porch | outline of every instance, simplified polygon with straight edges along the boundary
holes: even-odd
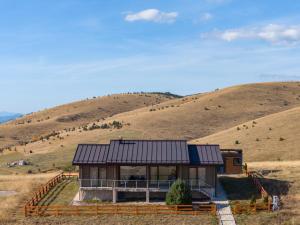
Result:
[[[118,193],[122,193],[127,195],[131,195],[128,193],[135,193],[134,196],[144,198],[146,202],[150,202],[150,194],[158,193],[155,195],[164,194],[164,195],[168,192],[175,180],[118,180],[96,179],[80,179],[79,182],[80,186],[79,199],[88,198],[86,199],[97,198],[108,200],[110,200],[115,203],[118,201]],[[215,188],[206,183],[202,180],[183,180],[187,183],[191,190],[193,195],[199,194],[211,199],[215,196]]]

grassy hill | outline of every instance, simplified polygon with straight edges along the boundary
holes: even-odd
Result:
[[[171,94],[165,93],[150,94],[120,94],[101,97],[97,97],[59,106],[30,114],[10,122],[0,125],[0,148],[15,144],[28,142],[37,139],[41,136],[50,134],[54,131],[73,129],[87,124],[93,122],[100,121],[106,118],[120,113],[163,102],[175,98],[176,96]]]
[[[149,102],[148,106],[141,101],[145,107],[140,107],[134,110],[128,110],[99,120],[93,121],[86,126],[77,125],[76,129],[66,130],[61,129],[59,133],[48,138],[44,138],[25,145],[18,145],[10,151],[5,151],[0,159],[0,172],[10,173],[12,171],[21,172],[29,169],[35,171],[61,168],[70,165],[77,143],[100,143],[107,142],[112,138],[118,138],[122,136],[123,138],[154,139],[184,139],[191,140],[207,136],[265,116],[295,108],[300,106],[300,82],[279,82],[277,83],[264,83],[243,85],[231,87],[202,94],[193,95],[178,99],[173,99],[166,101],[162,98],[163,103],[153,105]],[[1,165],[5,163],[17,159],[27,159],[33,164],[29,167],[8,169]],[[72,128],[76,122],[58,122],[63,124],[63,129],[68,123]],[[251,157],[246,155],[247,159],[256,160],[260,160],[260,156],[255,156]],[[63,115],[58,115],[51,120],[58,124],[57,118],[62,118]],[[269,150],[262,147],[261,152],[266,152]],[[158,103],[157,97],[153,97],[153,101]],[[290,155],[286,158],[293,159],[293,155]],[[272,160],[277,160],[277,157],[273,157]],[[220,143],[213,140],[211,141],[215,143]],[[136,103],[131,103],[137,107]],[[286,143],[290,140],[286,138]],[[123,102],[119,99],[118,103]],[[113,96],[110,97],[112,102]],[[123,105],[119,106],[123,109]],[[108,108],[100,106],[104,109]],[[237,147],[244,147],[240,145]]]
[[[270,115],[254,120],[249,121],[209,136],[192,141],[198,143],[219,143],[224,148],[242,148],[244,151],[245,159],[248,161],[266,161],[279,160],[277,161],[286,160],[300,160],[300,154],[299,148],[300,144],[300,106],[292,109]]]

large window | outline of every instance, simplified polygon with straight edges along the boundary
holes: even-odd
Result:
[[[152,181],[159,180],[175,180],[177,176],[176,171],[176,166],[151,166],[150,169],[150,178]]]
[[[99,179],[106,179],[106,168],[104,167],[99,167]]]
[[[144,166],[120,166],[120,176],[121,180],[146,180],[146,167]]]
[[[158,180],[158,167],[156,166],[151,166],[150,169],[150,179],[151,181],[155,181]]]
[[[158,179],[161,180],[175,180],[176,178],[176,166],[159,166],[158,169]]]
[[[205,181],[206,173],[206,169],[203,167],[190,167],[189,170],[189,179],[192,180],[197,180],[197,179]]]

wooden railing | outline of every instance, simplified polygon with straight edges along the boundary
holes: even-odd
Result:
[[[266,202],[268,203],[261,203],[245,204],[241,204],[238,202],[234,203],[232,206],[232,210],[234,214],[249,213],[254,213],[260,211],[270,211],[272,210],[272,206],[271,201]]]
[[[51,216],[84,215],[93,215],[110,214],[133,215],[142,215],[151,214],[155,215],[162,214],[168,215],[172,214],[185,215],[198,215],[206,213],[216,214],[216,205],[212,203],[208,204],[190,205],[173,205],[169,206],[165,205],[127,205],[109,204],[77,206],[69,205],[53,205],[47,206],[39,205],[40,201],[59,183],[65,179],[74,177],[78,177],[78,174],[70,173],[61,173],[51,179],[45,184],[40,186],[36,192],[34,192],[30,200],[25,203],[24,209],[24,213],[25,217],[32,216]]]
[[[161,214],[164,215],[198,215],[205,214],[209,212],[214,215],[216,214],[216,204],[195,205],[197,206],[189,205],[127,205],[104,204],[99,205],[83,206],[60,205],[54,206],[29,206],[25,207],[25,216],[66,216],[70,215],[74,216],[89,215],[114,214],[125,215],[148,215],[146,214],[157,215]]]
[[[262,175],[255,171],[248,171],[247,164],[245,164],[245,173],[248,177],[252,179],[253,182],[257,188],[263,198],[265,197],[270,198],[268,197],[272,195],[269,195],[269,194],[262,185],[259,179],[259,177],[262,177]]]
[[[38,189],[38,190],[33,193],[31,199],[26,202],[25,207],[28,206],[34,206],[38,205],[38,204],[45,195],[59,183],[63,180],[67,178],[74,177],[78,177],[78,175],[74,173],[61,173],[51,179],[45,184],[41,185]]]

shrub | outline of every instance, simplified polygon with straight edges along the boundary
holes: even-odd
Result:
[[[117,121],[113,121],[111,125],[114,127],[112,128],[116,128],[119,129],[123,127],[121,126],[123,126],[121,122]]]
[[[179,179],[172,184],[172,185],[166,197],[166,204],[169,205],[187,204],[191,204],[192,202],[192,198],[191,191],[188,185],[183,181]]]
[[[235,144],[239,144],[241,143],[237,140],[236,139]]]
[[[109,125],[106,123],[103,124],[99,127],[102,129],[109,129]]]
[[[280,136],[279,141],[284,141],[285,139],[281,137]]]

